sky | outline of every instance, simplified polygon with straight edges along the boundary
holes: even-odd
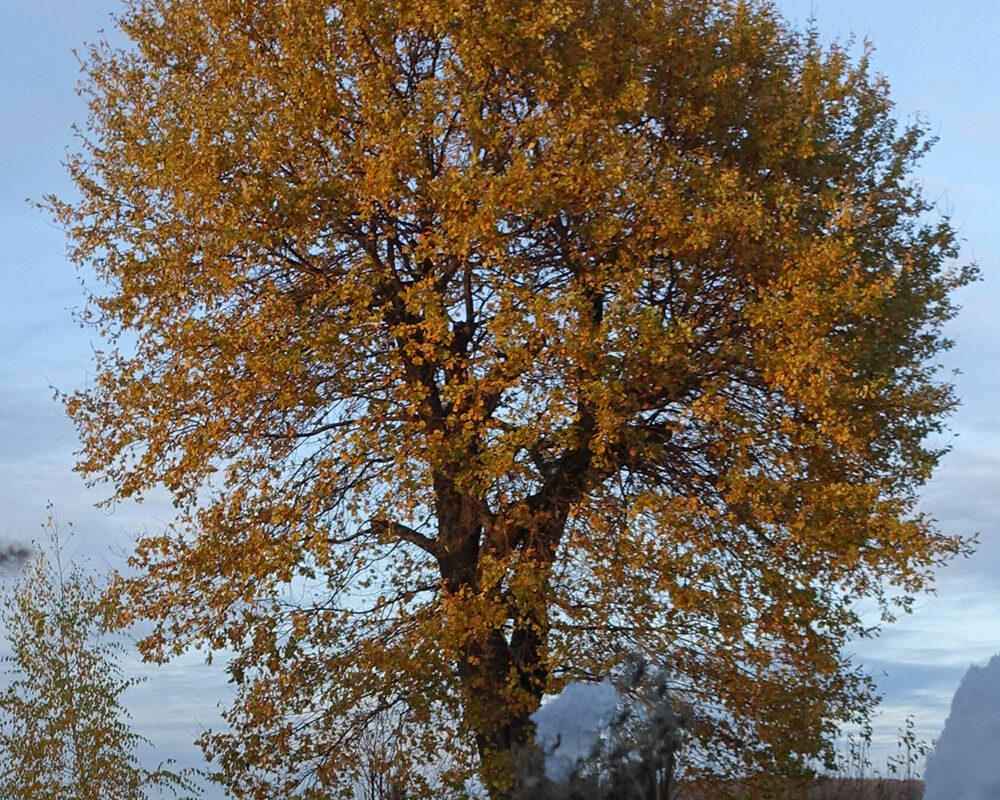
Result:
[[[912,714],[919,738],[932,739],[941,731],[953,692],[970,664],[985,664],[1000,648],[1000,502],[996,488],[1000,465],[1000,423],[994,410],[1000,395],[1000,338],[996,323],[1000,294],[1000,60],[995,42],[1000,30],[1000,2],[981,0],[779,0],[783,16],[802,27],[813,17],[824,40],[867,37],[875,46],[873,66],[889,78],[900,119],[923,118],[940,140],[916,175],[942,212],[950,215],[964,240],[963,261],[978,261],[983,279],[957,296],[964,310],[948,330],[957,345],[941,359],[947,370],[961,370],[954,380],[963,405],[951,420],[948,442],[952,449],[923,495],[922,510],[934,516],[945,531],[981,537],[977,554],[939,573],[936,594],[918,599],[914,613],[885,628],[880,639],[856,643],[851,653],[878,681],[885,700],[875,725],[874,761],[892,751],[897,728]],[[168,501],[154,496],[143,505],[95,509],[107,490],[86,486],[72,470],[77,437],[52,393],[87,386],[94,334],[74,324],[71,312],[83,302],[79,277],[65,259],[63,234],[26,200],[72,192],[60,162],[73,145],[71,125],[85,120],[84,102],[74,93],[79,67],[72,51],[112,26],[110,15],[118,6],[110,0],[0,2],[0,335],[0,543],[29,539],[40,533],[48,500],[78,530],[70,548],[98,568],[119,567],[136,533],[157,529],[172,515]],[[203,667],[196,653],[159,670],[130,663],[129,668],[150,678],[127,697],[136,729],[155,741],[158,754],[196,765],[200,755],[190,742],[205,727],[217,722],[217,702],[229,694],[222,674]]]

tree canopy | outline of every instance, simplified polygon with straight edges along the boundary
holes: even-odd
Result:
[[[768,3],[724,0],[373,0],[334,1],[129,0],[117,21],[132,46],[94,45],[84,59],[90,118],[70,167],[80,196],[52,206],[70,234],[72,259],[97,278],[83,319],[103,335],[92,386],[66,398],[83,440],[80,469],[125,499],[165,485],[178,507],[175,524],[138,542],[136,573],[116,585],[120,622],[155,620],[145,654],[162,659],[193,645],[234,650],[231,728],[204,738],[224,780],[243,797],[323,797],[349,789],[366,726],[389,723],[404,746],[384,769],[402,771],[413,794],[461,784],[474,770],[494,797],[510,782],[509,754],[531,738],[530,712],[570,678],[602,675],[629,651],[668,659],[675,693],[695,707],[700,770],[725,774],[797,770],[825,752],[836,724],[868,710],[873,690],[841,652],[846,639],[863,631],[856,601],[873,597],[886,616],[927,584],[933,568],[967,546],[917,511],[917,493],[943,451],[932,442],[956,400],[936,364],[954,293],[975,271],[954,266],[957,238],[912,177],[929,142],[921,125],[897,122],[886,83],[849,49],[791,29]]]

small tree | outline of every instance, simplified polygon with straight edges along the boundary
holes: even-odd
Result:
[[[12,587],[5,592],[1,616],[12,654],[5,659],[11,681],[0,697],[0,795],[3,799],[28,798],[32,800],[130,800],[193,789],[187,778],[161,767],[151,770],[140,766],[134,750],[149,741],[131,730],[120,696],[139,679],[123,677],[115,658],[117,647],[102,637],[99,593],[93,578],[77,567],[67,571],[63,561],[64,537],[51,517],[46,525],[48,540]]]

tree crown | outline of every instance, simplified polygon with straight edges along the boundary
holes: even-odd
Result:
[[[107,337],[93,387],[66,398],[83,440],[82,470],[129,498],[164,484],[178,503],[177,524],[138,543],[139,577],[119,581],[120,619],[158,619],[145,651],[158,659],[198,642],[236,649],[233,731],[206,740],[228,779],[249,794],[335,786],[365,721],[388,712],[420,762],[443,747],[458,762],[474,751],[491,786],[490,758],[528,736],[530,711],[571,675],[602,673],[625,651],[670,655],[680,691],[702,709],[706,759],[722,770],[808,762],[840,719],[864,713],[872,690],[840,655],[840,644],[861,629],[853,601],[874,595],[886,613],[927,584],[931,569],[967,546],[915,511],[916,495],[943,451],[929,442],[956,401],[936,367],[954,290],[973,279],[972,268],[952,268],[957,242],[947,219],[935,220],[911,173],[929,144],[920,126],[897,123],[885,82],[845,49],[790,30],[768,3],[695,0],[371,3],[132,0],[118,20],[133,49],[91,48],[85,85],[92,107],[83,152],[70,163],[81,198],[53,206],[72,237],[71,255],[100,281],[84,317]]]

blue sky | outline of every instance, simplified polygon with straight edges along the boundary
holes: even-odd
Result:
[[[1000,649],[1000,502],[996,489],[1000,465],[1000,426],[995,409],[1000,398],[1000,332],[996,323],[1000,292],[1000,61],[994,41],[1000,33],[1000,3],[991,0],[783,0],[777,4],[786,17],[802,26],[814,15],[825,40],[854,33],[874,41],[874,66],[889,77],[901,119],[920,114],[941,139],[918,173],[928,193],[953,219],[965,241],[965,258],[979,261],[984,280],[959,295],[964,311],[950,329],[957,346],[943,358],[946,367],[962,370],[955,380],[964,405],[952,420],[953,449],[924,495],[924,507],[948,532],[980,533],[981,547],[973,558],[953,565],[939,576],[937,595],[919,599],[914,613],[886,629],[879,640],[857,643],[856,658],[878,678],[886,699],[875,733],[885,747],[906,714],[914,714],[919,736],[932,739],[941,729],[952,693],[969,663],[983,663]],[[30,538],[39,532],[47,499],[55,502],[61,518],[74,521],[79,532],[74,547],[101,567],[118,565],[135,533],[159,527],[170,515],[170,505],[156,496],[140,507],[122,506],[109,513],[92,507],[104,492],[86,488],[72,470],[75,433],[52,398],[53,390],[84,386],[90,378],[91,333],[77,328],[69,313],[83,298],[75,272],[65,263],[63,234],[24,200],[70,190],[59,161],[72,143],[70,124],[84,120],[84,103],[73,92],[79,69],[71,50],[110,26],[111,0],[14,0],[0,4],[0,232],[0,422],[0,540]],[[137,729],[153,738],[162,753],[192,764],[199,758],[189,741],[216,718],[215,702],[227,692],[224,680],[192,656],[158,671],[142,667],[152,680],[129,696]]]

